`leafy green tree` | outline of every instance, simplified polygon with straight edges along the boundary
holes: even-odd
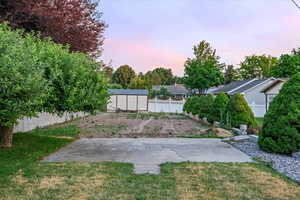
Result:
[[[237,80],[239,80],[239,74],[237,69],[236,68],[235,70],[233,65],[228,65],[225,69],[224,77],[225,81],[225,84],[227,84]]]
[[[281,55],[277,66],[273,69],[272,73],[274,77],[282,78],[286,78],[290,77],[299,72],[300,72],[300,48],[292,50],[291,54],[290,55],[288,54]]]
[[[229,101],[229,97],[224,93],[222,92],[221,94],[220,92],[214,100],[209,117],[209,121],[211,122],[215,121],[219,122],[224,123],[226,118],[225,115],[226,107]]]
[[[51,92],[49,98],[44,106],[44,110],[50,112],[55,112],[59,114],[67,111],[72,112],[84,111],[93,113],[96,110],[101,109],[105,106],[107,99],[107,85],[105,76],[103,72],[99,72],[99,64],[86,55],[81,53],[70,53],[69,49],[61,45],[56,44],[51,41],[40,40],[39,42],[36,42],[38,46],[36,53],[38,59],[45,71],[45,77],[49,83]]]
[[[24,40],[21,35],[24,34],[19,31],[13,32],[5,25],[1,24],[0,27],[0,99],[0,135],[2,139],[0,147],[8,148],[12,146],[13,130],[13,126],[17,124],[17,120],[25,116],[35,116],[40,109],[47,98],[47,93],[49,90],[47,82],[43,77],[44,72],[40,67],[36,68],[39,64],[35,56],[35,52],[36,44],[34,43],[34,39],[31,35],[27,35]]]
[[[72,112],[83,111],[92,113],[96,110],[102,109],[106,105],[107,99],[107,87],[103,73],[97,72],[100,65],[86,55],[79,53],[70,53],[69,49],[60,45],[56,44],[50,40],[42,40],[30,34],[25,34],[19,31],[13,31],[6,25],[0,25],[0,99],[0,123],[3,147],[10,147],[12,143],[12,127],[16,124],[18,119],[27,116],[35,116],[38,112],[45,111],[53,113],[61,114],[65,112]]]
[[[138,77],[133,78],[130,83],[129,88],[132,89],[144,89],[146,88],[145,81],[141,79],[141,78],[137,76]]]
[[[108,89],[123,89],[122,85],[114,83],[110,83],[109,85],[108,83]]]
[[[151,89],[153,85],[161,85],[162,83],[161,79],[158,73],[150,71],[148,71],[144,76],[145,83],[148,89]]]
[[[139,72],[138,75],[138,77],[144,80],[144,74],[141,72]]]
[[[278,62],[278,59],[275,57],[263,55],[261,56],[251,55],[253,56],[247,56],[244,61],[240,63],[240,67],[239,71],[241,76],[243,79],[262,78],[271,77],[272,75],[272,71],[276,66]]]
[[[224,82],[224,78],[222,72],[224,65],[219,62],[219,58],[216,54],[216,50],[213,50],[209,43],[205,41],[201,41],[198,45],[194,47],[194,52],[195,58],[190,58],[186,61],[185,65],[185,69],[184,80],[186,86],[191,89],[197,89],[200,94],[204,94],[207,89],[211,87],[220,85]]]
[[[159,91],[150,89],[149,91],[149,95],[147,96],[151,99],[154,99],[158,94],[158,92]]]
[[[175,83],[174,77],[171,69],[159,68],[157,68],[153,70],[152,73],[157,73],[160,78],[162,86],[163,85],[171,85]]]
[[[159,97],[163,99],[167,99],[171,97],[171,93],[169,92],[167,88],[164,87],[160,88],[160,90],[158,92]]]
[[[226,115],[227,125],[234,127],[238,127],[242,124],[247,125],[250,127],[254,127],[257,126],[257,123],[253,113],[247,102],[243,96],[242,94],[237,94],[239,93],[232,95],[227,105],[226,110]]]
[[[270,105],[269,109],[264,119],[263,126],[259,139],[259,146],[264,150],[270,152],[278,153],[289,154],[300,151],[300,72],[291,77],[291,79],[284,84],[280,92],[274,99]]]
[[[44,38],[51,37],[54,42],[61,44],[68,45],[70,50],[74,52],[79,52],[95,56],[96,57],[101,55],[102,48],[104,39],[103,35],[106,25],[102,20],[102,14],[99,10],[97,1],[91,0],[0,0],[0,24],[6,21],[10,21],[10,26],[19,29],[23,29],[28,32],[34,31],[39,32],[40,36]]]
[[[113,82],[118,84],[122,85],[123,88],[128,88],[130,83],[132,79],[136,77],[136,75],[135,71],[131,67],[127,65],[122,65],[124,66],[120,66],[114,73],[112,78]]]
[[[113,74],[113,68],[112,67],[108,65],[104,65],[103,67],[102,65],[102,69],[109,82],[111,82]]]
[[[174,82],[177,84],[184,84],[184,78],[182,77],[175,76],[174,78]]]

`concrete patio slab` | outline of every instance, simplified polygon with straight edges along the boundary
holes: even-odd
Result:
[[[138,174],[147,173],[158,174],[160,171],[159,165],[168,162],[183,162],[187,161],[194,162],[252,162],[252,159],[248,156],[230,145],[221,141],[221,139],[197,139],[165,138],[143,138],[135,139],[120,139],[81,139],[74,142],[55,153],[49,156],[44,159],[45,162],[66,162],[70,161],[89,162],[111,161],[129,163],[133,163],[135,167],[134,172]]]

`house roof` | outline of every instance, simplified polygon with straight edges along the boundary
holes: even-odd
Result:
[[[281,78],[277,79],[271,84],[264,88],[261,92],[264,93],[268,92],[270,89],[274,88],[277,84],[281,82],[285,82],[289,80],[288,78]]]
[[[148,95],[148,90],[136,89],[111,89],[108,91],[110,95]]]
[[[251,79],[249,80],[245,80],[235,81],[223,86],[224,87],[222,87],[218,89],[213,92],[215,94],[221,93],[222,92],[227,93],[233,90],[246,84],[250,81],[251,81]]]
[[[230,83],[221,88],[218,89],[213,92],[215,94],[219,94],[217,93],[223,92],[232,95],[238,93],[242,93],[263,83],[270,79],[247,79],[249,80],[245,80],[235,81]]]
[[[231,94],[241,93],[245,92],[245,91],[250,89],[258,85],[263,83],[269,79],[256,79],[258,80],[254,80],[250,82],[248,82],[248,83],[244,85],[239,88],[232,91]]]
[[[176,95],[181,94],[179,95],[184,95],[189,93],[189,91],[184,85],[180,84],[175,84],[177,85],[156,85],[152,86],[152,89],[155,90],[160,90],[162,88],[166,88],[171,94]]]

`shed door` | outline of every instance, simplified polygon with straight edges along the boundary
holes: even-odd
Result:
[[[126,111],[127,109],[127,96],[125,95],[118,95],[117,98],[117,108],[121,110]]]
[[[126,110],[131,111],[136,111],[138,107],[137,104],[138,103],[137,100],[137,96],[135,95],[128,95],[127,101],[128,105],[128,109]]]

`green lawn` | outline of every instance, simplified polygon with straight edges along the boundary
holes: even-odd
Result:
[[[242,164],[230,163],[185,163],[173,164],[169,163],[162,165],[161,175],[133,175],[133,164],[117,163],[44,163],[38,161],[44,156],[73,141],[77,136],[78,131],[75,127],[67,126],[67,127],[41,129],[28,133],[14,135],[14,147],[10,149],[0,149],[0,199],[7,200],[70,199],[113,200],[117,199],[124,200],[164,200],[187,199],[196,200],[201,199],[205,200],[222,199],[238,200],[243,199],[255,200],[300,199],[300,186],[262,164],[256,163],[246,163]]]
[[[257,117],[256,120],[258,123],[259,127],[262,127],[263,126],[263,122],[264,118],[261,118]]]
[[[219,136],[212,132],[204,134],[198,134],[187,136],[183,136],[183,138],[192,138],[196,139],[207,138],[216,138],[223,139],[227,137],[225,137]]]

